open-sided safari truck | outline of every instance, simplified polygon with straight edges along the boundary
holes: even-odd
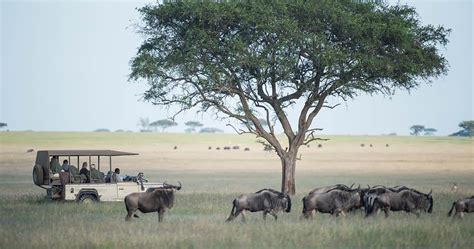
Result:
[[[112,157],[138,155],[137,153],[133,153],[110,150],[44,150],[37,152],[36,162],[33,168],[33,182],[41,188],[46,189],[47,195],[50,199],[57,200],[70,200],[80,202],[113,201],[123,201],[124,197],[129,194],[135,192],[144,192],[150,188],[164,187],[162,183],[150,183],[144,178],[142,173],[132,177],[128,176],[121,181],[112,180],[111,174],[113,174],[112,161]],[[88,175],[80,174],[79,168],[80,162],[88,162]],[[58,169],[59,161],[68,160],[69,164],[69,172]],[[108,169],[108,174],[104,174],[100,167]],[[71,160],[77,162],[77,167],[72,165]],[[92,161],[97,162],[97,168],[93,167]],[[101,165],[101,158],[103,163],[107,165]]]

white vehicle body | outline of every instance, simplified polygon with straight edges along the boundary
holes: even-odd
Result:
[[[98,201],[123,201],[125,196],[131,193],[138,192],[144,192],[151,188],[158,188],[163,187],[163,183],[150,183],[143,177],[143,173],[140,173],[135,177],[128,176],[123,179],[127,181],[112,182],[112,157],[138,155],[137,153],[133,153],[110,150],[43,150],[37,152],[36,162],[33,168],[33,182],[38,186],[46,190],[47,196],[53,200],[61,200],[82,202],[87,201],[95,202]],[[87,170],[87,174],[81,174],[76,166],[70,165],[71,160],[75,160],[78,166],[82,161]],[[69,172],[64,172],[58,165],[59,158],[69,162]],[[105,174],[101,171],[101,158],[106,158],[108,162],[105,167],[111,174]],[[91,166],[92,158],[96,158],[97,168]]]
[[[144,192],[150,188],[154,188],[163,187],[163,183],[143,183],[143,190],[140,183],[136,182],[119,182],[117,183],[104,183],[96,184],[98,183],[86,184],[65,184],[65,191],[64,200],[71,201],[82,201],[81,196],[85,194],[95,194],[97,197],[97,201],[103,201],[107,202],[118,201],[123,201],[125,196],[131,193],[140,192]]]

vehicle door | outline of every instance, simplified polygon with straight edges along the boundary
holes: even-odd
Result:
[[[116,182],[117,188],[117,200],[119,201],[123,201],[124,197],[131,193],[140,192],[139,189],[139,185],[135,182],[118,182],[117,184]]]

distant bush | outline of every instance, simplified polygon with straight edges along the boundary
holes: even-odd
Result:
[[[203,133],[220,133],[224,132],[220,129],[211,127],[205,127],[207,128],[203,128],[198,132]]]
[[[99,129],[94,130],[94,132],[110,132],[110,130],[108,129],[103,128],[99,128]]]

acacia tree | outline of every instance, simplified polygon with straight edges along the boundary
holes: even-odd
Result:
[[[189,121],[184,124],[189,127],[184,131],[188,132],[192,132],[196,131],[196,129],[203,126],[203,124],[197,121]]]
[[[425,126],[421,125],[414,125],[410,127],[411,132],[409,133],[412,135],[417,136],[422,132],[425,130]]]
[[[464,133],[471,137],[474,135],[474,120],[470,120],[466,121],[462,121],[458,126],[464,129]]]
[[[295,165],[299,147],[317,139],[314,135],[313,121],[323,107],[333,108],[339,103],[327,101],[344,101],[363,93],[391,95],[398,89],[410,90],[422,83],[447,72],[447,60],[440,54],[438,46],[446,46],[449,30],[431,25],[422,25],[415,10],[407,6],[393,6],[371,3],[356,3],[350,0],[330,1],[177,1],[161,4],[151,4],[139,9],[143,19],[138,31],[143,35],[144,40],[131,62],[130,80],[147,82],[148,88],[144,94],[144,99],[158,105],[177,105],[181,111],[196,107],[204,111],[216,111],[220,116],[236,120],[245,125],[245,130],[235,130],[239,133],[250,133],[262,138],[272,146],[281,160],[282,170],[282,191],[291,194],[295,193]],[[299,110],[299,119],[290,121],[285,111],[291,107]],[[282,128],[286,138],[279,141],[275,131],[275,125]],[[265,119],[269,126],[262,125],[261,118]]]
[[[156,132],[156,128],[159,127],[163,130],[161,131],[164,132],[164,130],[170,127],[178,125],[177,123],[171,120],[167,119],[162,119],[164,120],[160,120],[150,123],[150,127],[154,127]]]
[[[437,133],[437,129],[433,128],[426,128],[422,131],[424,131],[424,135],[427,136],[433,136],[436,131]]]

